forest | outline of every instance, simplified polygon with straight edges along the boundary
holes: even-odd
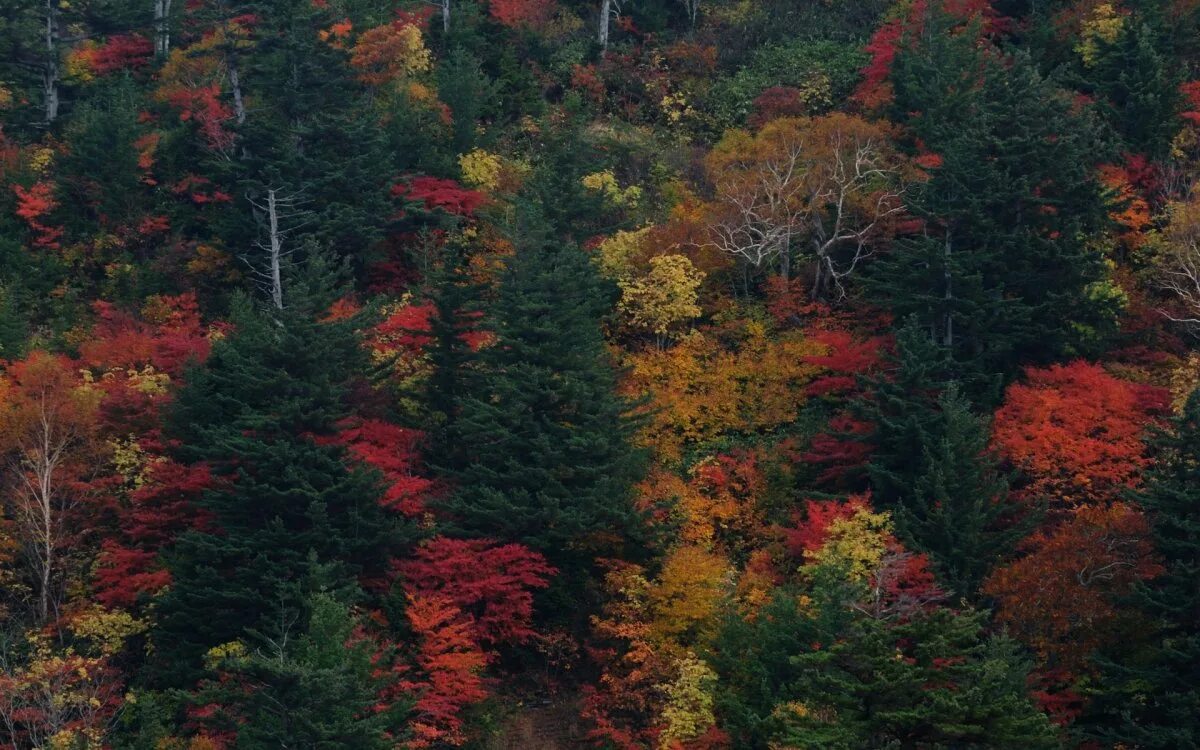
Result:
[[[0,747],[12,750],[729,750],[1046,748],[1176,750],[1200,747],[1200,0],[0,0]]]

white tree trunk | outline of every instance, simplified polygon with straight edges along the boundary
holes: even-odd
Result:
[[[276,194],[275,189],[269,189],[268,194],[269,244],[270,248],[270,289],[272,301],[276,308],[282,310],[283,306],[281,265],[282,245],[282,239],[280,235]]]
[[[155,37],[154,41],[155,53],[158,57],[166,57],[170,49],[170,40],[169,17],[172,0],[154,0],[154,19]]]
[[[609,40],[609,29],[612,10],[612,0],[601,0],[599,19],[598,36],[598,42],[603,49],[607,51]]]
[[[60,32],[59,25],[59,10],[56,0],[46,0],[46,20],[45,36],[46,56],[43,69],[44,116],[46,124],[53,123],[57,118],[59,111],[59,91],[58,87],[60,76],[58,50]]]
[[[242,90],[240,84],[239,68],[234,58],[231,54],[226,61],[227,71],[234,101],[235,120],[238,125],[244,124],[246,117],[246,112]]]

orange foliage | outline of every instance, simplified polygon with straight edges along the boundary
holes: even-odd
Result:
[[[1081,507],[1064,524],[1035,534],[1023,544],[1025,556],[995,571],[984,584],[983,592],[997,600],[997,620],[1033,650],[1044,664],[1078,673],[1086,668],[1090,654],[1100,647],[1117,642],[1134,624],[1116,606],[1117,598],[1128,593],[1133,582],[1155,576],[1161,568],[1155,563],[1146,520],[1139,511],[1122,503],[1103,507]]]
[[[53,195],[54,186],[49,182],[41,181],[27,189],[19,185],[13,185],[12,189],[17,198],[16,214],[28,225],[33,234],[33,246],[42,249],[57,250],[61,246],[59,242],[64,230],[44,223],[44,218],[59,206]]]
[[[1141,471],[1149,463],[1141,439],[1154,416],[1165,413],[1170,398],[1164,389],[1135,384],[1114,378],[1098,365],[1077,361],[1069,364],[1026,370],[1024,382],[1015,383],[1007,389],[1005,401],[994,417],[993,444],[999,454],[1021,472],[1023,478],[1017,489],[1025,499],[1047,498],[1059,507],[1114,500],[1123,490],[1137,485]]]
[[[644,442],[664,457],[679,457],[685,447],[701,445],[731,434],[768,431],[795,420],[797,411],[807,398],[806,387],[821,370],[805,361],[805,357],[824,351],[820,345],[792,332],[770,339],[758,325],[750,324],[745,339],[729,348],[707,332],[694,332],[683,337],[678,345],[666,351],[650,350],[630,355],[630,370],[623,388],[632,396],[650,395],[648,422],[641,435]]]
[[[414,708],[415,717],[409,726],[414,735],[405,746],[413,749],[463,745],[466,741],[461,713],[463,708],[487,698],[488,691],[481,673],[486,663],[485,655],[473,638],[473,625],[449,599],[435,595],[409,596],[407,616],[419,643],[418,665],[422,675],[421,680],[401,682],[403,687],[414,691],[418,695]]]

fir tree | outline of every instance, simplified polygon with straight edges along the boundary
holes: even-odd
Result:
[[[393,747],[403,724],[402,706],[381,700],[382,684],[370,641],[355,636],[356,621],[345,604],[324,591],[313,594],[304,609],[310,613],[299,633],[288,633],[286,637],[262,639],[253,649],[239,649],[213,666],[233,679],[217,680],[197,697],[201,702],[218,704],[238,718],[237,747],[247,750],[272,750],[289,747],[337,750],[385,750]]]
[[[1097,734],[1126,746],[1151,749],[1200,747],[1200,389],[1192,393],[1182,414],[1175,420],[1172,429],[1156,437],[1157,460],[1137,498],[1149,517],[1153,538],[1165,569],[1161,576],[1138,584],[1133,600],[1156,629],[1146,643],[1118,659],[1104,661],[1105,671],[1095,713],[1100,724]]]
[[[1018,508],[1007,499],[1008,484],[998,469],[997,460],[988,453],[988,433],[984,422],[971,413],[969,406],[955,384],[951,384],[938,400],[938,439],[924,446],[917,477],[909,494],[900,501],[894,513],[898,530],[912,549],[928,553],[951,590],[963,596],[972,596],[993,563],[1030,529],[1027,520],[1018,518]]]
[[[1102,293],[1103,258],[1087,241],[1106,225],[1105,203],[1092,173],[1101,156],[1094,122],[1071,101],[1069,95],[1040,74],[1025,53],[1007,57],[979,42],[974,31],[956,31],[944,13],[933,13],[919,45],[898,55],[893,76],[897,110],[921,145],[939,158],[927,181],[906,200],[909,210],[925,221],[927,237],[902,243],[875,267],[875,288],[901,320],[915,314],[959,365],[959,380],[973,373],[1011,375],[1022,361],[1052,359],[1091,344],[1111,322],[1113,297]]]
[[[446,471],[456,488],[447,506],[460,533],[525,544],[545,555],[569,580],[587,568],[595,556],[616,554],[639,539],[639,517],[632,508],[631,487],[641,471],[642,455],[631,446],[630,406],[615,394],[615,371],[607,355],[598,321],[604,313],[596,276],[586,256],[575,245],[546,242],[536,230],[526,233],[516,253],[509,258],[487,328],[497,339],[481,355],[481,365],[458,402],[448,438],[455,448]]]
[[[869,381],[869,396],[856,405],[857,415],[875,426],[868,439],[874,445],[868,470],[874,502],[881,508],[890,509],[911,495],[921,475],[921,462],[924,446],[933,446],[942,434],[937,401],[942,390],[949,381],[951,365],[944,349],[935,344],[926,331],[910,320],[897,332],[895,350],[881,376]]]
[[[791,705],[803,709],[781,713],[783,726],[778,733],[779,744],[791,747],[936,747],[949,748],[986,747],[1056,748],[1056,739],[1048,719],[1030,701],[1024,679],[1028,670],[1016,643],[1003,636],[984,636],[984,617],[979,613],[937,609],[894,624],[864,616],[830,646],[792,657],[800,676]]]
[[[171,417],[171,436],[180,441],[179,458],[209,464],[221,482],[202,499],[202,509],[212,516],[212,529],[185,533],[167,559],[174,583],[159,603],[160,622],[155,641],[154,677],[168,684],[186,683],[197,675],[201,657],[209,648],[241,638],[250,629],[265,631],[289,612],[302,610],[310,561],[335,567],[341,580],[382,571],[393,539],[394,523],[379,506],[380,487],[375,474],[351,465],[341,448],[326,441],[347,411],[343,401],[349,379],[363,366],[361,348],[350,321],[320,322],[333,296],[326,264],[316,259],[303,267],[307,277],[290,286],[285,310],[263,310],[243,299],[233,313],[234,333],[216,344],[206,366],[190,373]]]

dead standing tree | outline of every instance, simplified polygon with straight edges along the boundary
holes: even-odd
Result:
[[[260,235],[266,237],[254,243],[261,253],[260,257],[243,256],[243,261],[249,266],[257,284],[271,300],[273,306],[281,311],[284,307],[283,280],[283,267],[289,260],[295,249],[289,241],[292,235],[307,224],[311,213],[303,207],[308,203],[299,193],[285,194],[281,188],[268,188],[263,199],[248,198],[255,213],[256,222],[260,225]]]
[[[903,211],[902,201],[908,177],[903,158],[894,150],[885,127],[853,116],[837,114],[816,118],[786,118],[772,121],[755,134],[739,131],[728,134],[706,159],[706,169],[715,189],[715,200],[710,204],[709,245],[740,259],[756,270],[775,265],[785,281],[791,276],[793,257],[801,252],[811,262],[813,281],[810,294],[815,300],[834,290],[839,298],[845,294],[841,281],[855,271]]]

